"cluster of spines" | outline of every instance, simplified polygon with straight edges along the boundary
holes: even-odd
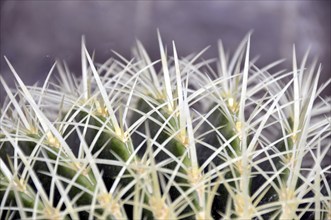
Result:
[[[220,42],[220,57],[217,72],[213,72],[208,61],[196,62],[200,55],[179,59],[173,43],[173,58],[167,57],[160,36],[161,68],[158,74],[154,67],[159,61],[152,62],[139,42],[135,52],[137,60],[129,61],[119,55],[122,62],[112,59],[99,66],[95,65],[83,42],[82,47],[82,78],[77,80],[58,64],[61,81],[59,86],[49,81],[53,67],[42,87],[27,87],[21,80],[9,62],[8,63],[20,87],[13,94],[1,77],[1,82],[8,96],[8,101],[1,111],[0,139],[1,163],[1,214],[7,218],[56,219],[98,218],[121,219],[210,219],[214,218],[265,219],[293,219],[304,218],[327,219],[330,215],[330,165],[322,166],[330,148],[330,99],[321,99],[318,94],[329,84],[318,85],[319,68],[305,68],[307,56],[303,59],[302,65],[298,68],[294,51],[292,71],[272,74],[268,72],[278,61],[259,70],[249,58],[249,36],[240,46],[229,62]],[[308,157],[314,161],[307,168],[303,162]],[[282,85],[284,77],[291,77],[290,81]]]

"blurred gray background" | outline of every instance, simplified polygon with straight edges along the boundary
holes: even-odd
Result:
[[[90,1],[84,0],[60,1],[38,0],[20,1],[2,0],[0,10],[1,54],[0,73],[12,87],[14,82],[3,56],[8,57],[25,83],[32,84],[45,79],[47,73],[56,59],[66,60],[72,72],[80,76],[80,50],[81,36],[85,35],[89,51],[96,50],[96,62],[102,62],[114,54],[110,50],[115,50],[129,59],[131,56],[131,49],[134,45],[136,39],[140,39],[153,59],[159,59],[156,29],[159,28],[164,42],[171,52],[171,41],[175,40],[180,55],[184,56],[194,52],[198,52],[210,44],[211,48],[204,54],[204,58],[217,57],[217,40],[222,38],[226,49],[232,53],[248,31],[253,30],[251,50],[252,56],[261,55],[257,63],[260,67],[281,58],[288,58],[288,61],[282,64],[282,68],[291,69],[292,44],[296,45],[299,61],[307,49],[311,46],[311,58],[318,57],[323,66],[323,75],[321,81],[325,81],[330,75],[330,19],[330,1],[208,1]],[[2,90],[0,101],[5,95]]]

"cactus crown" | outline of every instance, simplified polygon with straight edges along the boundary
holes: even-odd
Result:
[[[293,49],[293,70],[271,73],[279,61],[259,69],[250,58],[250,35],[244,39],[230,60],[225,54],[222,43],[219,43],[219,57],[216,70],[211,67],[216,60],[200,60],[201,53],[179,59],[173,42],[173,56],[168,56],[159,34],[161,59],[152,62],[139,41],[134,51],[134,59],[127,60],[118,54],[118,59],[111,58],[102,64],[95,64],[82,41],[82,77],[76,77],[70,73],[67,67],[58,63],[53,66],[42,86],[28,86],[24,84],[10,62],[6,59],[18,85],[15,90],[10,90],[0,75],[0,81],[8,97],[1,109],[0,126],[0,215],[7,219],[207,219],[327,219],[331,218],[330,199],[331,194],[330,179],[331,165],[325,163],[330,149],[330,115],[331,99],[319,95],[328,86],[330,80],[321,85],[317,82],[322,68],[314,63],[307,65],[308,52],[299,66]],[[59,72],[57,81],[49,80],[55,67]],[[157,62],[162,65],[159,71],[156,67]]]

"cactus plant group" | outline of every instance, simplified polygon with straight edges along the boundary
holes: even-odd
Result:
[[[152,61],[139,41],[134,50],[134,59],[128,60],[115,52],[117,58],[111,58],[102,64],[95,64],[82,39],[82,72],[80,77],[71,74],[67,66],[58,62],[52,67],[45,81],[40,85],[28,86],[24,84],[9,61],[5,58],[16,80],[17,89],[10,89],[0,75],[0,80],[7,97],[1,108],[0,123],[0,213],[1,219],[198,219],[331,219],[331,190],[330,177],[331,165],[327,163],[330,150],[331,99],[320,95],[330,82],[319,83],[321,68],[316,61],[308,65],[308,52],[299,64],[293,49],[293,67],[291,71],[273,71],[281,60],[259,69],[250,57],[250,34],[242,42],[231,58],[224,52],[223,45],[219,41],[219,59],[204,60],[200,58],[204,51],[179,59],[173,42],[171,56],[165,48],[159,35],[160,60]],[[58,73],[56,78],[51,75],[56,69]]]

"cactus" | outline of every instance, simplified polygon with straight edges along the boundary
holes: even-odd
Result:
[[[308,52],[299,66],[293,48],[293,70],[271,73],[280,60],[260,69],[250,57],[250,34],[244,39],[230,60],[225,54],[222,43],[219,43],[219,60],[204,60],[200,58],[205,49],[199,54],[178,58],[175,42],[172,46],[174,56],[168,56],[159,34],[160,60],[152,61],[139,41],[134,51],[134,59],[128,60],[118,54],[102,64],[95,64],[82,39],[82,77],[73,76],[59,61],[52,68],[42,86],[26,86],[9,61],[5,58],[17,82],[17,89],[11,90],[0,75],[0,81],[8,97],[1,108],[0,129],[0,219],[212,219],[331,219],[331,198],[330,175],[331,167],[327,162],[330,150],[330,115],[331,99],[320,95],[331,81],[318,84],[322,66],[316,67],[316,61],[308,65]],[[55,67],[58,71],[58,80],[51,80]],[[217,69],[211,67],[216,63]]]

